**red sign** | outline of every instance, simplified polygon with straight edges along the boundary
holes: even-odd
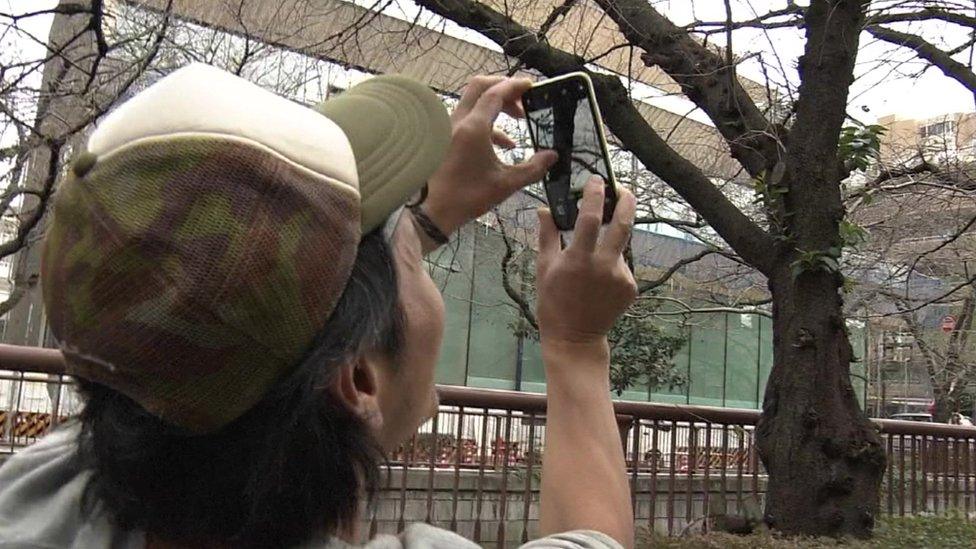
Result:
[[[947,333],[951,332],[955,329],[956,325],[956,320],[952,315],[947,315],[942,318],[941,324],[941,328],[943,332]]]

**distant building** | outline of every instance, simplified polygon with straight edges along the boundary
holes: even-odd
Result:
[[[976,249],[976,233],[970,223],[976,212],[976,182],[972,168],[976,161],[976,113],[952,113],[921,119],[890,115],[879,118],[878,123],[888,129],[881,139],[879,169],[916,165],[921,157],[941,168],[930,181],[936,184],[925,188],[908,185],[914,176],[904,176],[888,182],[892,188],[875,196],[874,202],[852,212],[852,220],[871,231],[871,247],[864,251],[870,257],[884,257],[886,264],[874,264],[874,272],[860,273],[861,286],[869,287],[894,272],[912,266],[913,275],[899,282],[911,287],[911,295],[921,299],[938,296],[970,274],[964,258],[971,257]],[[894,304],[880,295],[872,306],[874,315],[891,315],[874,318],[869,322],[867,364],[869,383],[866,407],[872,415],[887,416],[896,413],[926,412],[932,403],[933,391],[925,357]],[[918,336],[942,350],[946,337],[941,328],[942,320],[948,315],[957,313],[958,304],[932,303],[917,312]]]
[[[888,129],[881,141],[881,162],[886,165],[901,164],[918,157],[921,151],[929,161],[944,161],[950,159],[956,159],[966,162],[976,161],[976,113],[951,113],[923,119],[913,119],[890,115],[879,118],[878,123]]]

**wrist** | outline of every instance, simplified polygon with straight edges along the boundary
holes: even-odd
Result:
[[[452,208],[450,204],[443,204],[436,190],[440,185],[432,180],[427,186],[430,190],[428,195],[421,205],[425,214],[441,231],[448,235],[452,234],[462,226],[466,220],[462,219],[457,219],[457,210],[456,206]]]
[[[448,243],[450,238],[430,217],[427,213],[423,204],[414,204],[407,207],[413,221],[420,234],[424,236],[423,240],[428,241],[436,248]]]
[[[557,373],[566,370],[573,372],[573,375],[580,375],[588,371],[594,371],[599,375],[604,377],[608,375],[610,359],[610,350],[606,336],[589,340],[572,340],[547,337],[542,335],[540,341],[544,365],[548,374]]]
[[[549,335],[544,332],[540,335],[540,344],[544,352],[547,350],[554,352],[578,353],[584,356],[596,356],[609,358],[609,344],[606,336],[597,336],[585,338],[576,338],[560,337]]]

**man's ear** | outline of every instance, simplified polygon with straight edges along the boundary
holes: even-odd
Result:
[[[361,418],[371,428],[378,429],[382,426],[383,420],[379,404],[379,382],[378,372],[379,364],[367,357],[363,356],[340,366],[336,381],[331,388],[334,396],[338,398],[348,410]]]

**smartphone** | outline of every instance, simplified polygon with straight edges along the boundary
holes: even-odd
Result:
[[[522,99],[530,135],[534,148],[555,150],[560,157],[546,175],[543,184],[556,227],[561,230],[573,230],[578,213],[578,204],[587,181],[594,175],[601,177],[606,186],[603,220],[606,224],[612,218],[617,199],[615,179],[611,167],[602,121],[591,80],[584,72],[575,72],[539,82],[523,94]]]

